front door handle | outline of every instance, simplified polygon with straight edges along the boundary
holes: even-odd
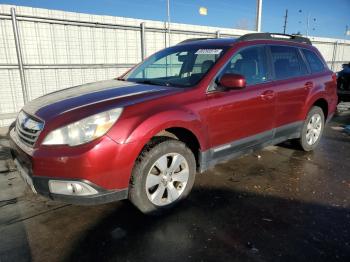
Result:
[[[263,92],[260,96],[262,100],[270,100],[274,98],[275,96],[275,92],[272,90],[267,90]]]

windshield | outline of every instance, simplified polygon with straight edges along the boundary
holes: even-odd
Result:
[[[216,62],[224,53],[228,49],[225,47],[210,47],[178,46],[168,48],[154,54],[126,75],[124,79],[131,82],[144,83],[158,85],[171,86],[188,87],[196,85],[213,66]]]

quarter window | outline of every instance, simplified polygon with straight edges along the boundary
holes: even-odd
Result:
[[[304,49],[303,52],[306,59],[310,67],[312,73],[315,73],[324,71],[325,66],[318,56],[313,52],[309,50]]]
[[[307,69],[305,64],[300,56],[299,51],[297,48],[285,46],[271,46],[272,63],[273,63],[275,74],[276,79],[285,79],[304,75],[308,74]]]
[[[235,74],[239,74],[244,76],[248,85],[256,84],[266,82],[268,78],[267,62],[265,48],[262,46],[254,46],[256,47],[251,47],[244,49],[233,55],[233,56],[223,72],[223,74],[228,73]]]

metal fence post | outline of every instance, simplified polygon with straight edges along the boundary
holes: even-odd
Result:
[[[333,54],[332,61],[331,70],[334,71],[336,58],[337,54],[338,41],[337,40],[334,44],[333,50]]]
[[[23,64],[23,60],[22,53],[21,49],[19,36],[18,27],[16,16],[15,8],[11,8],[11,17],[13,29],[14,37],[15,41],[16,51],[18,63],[19,70],[21,83],[23,99],[24,100],[24,104],[28,102],[28,95],[27,91],[25,74]]]
[[[140,40],[141,38],[141,56],[142,60],[144,60],[146,56],[146,51],[145,40],[146,42],[145,35],[145,24],[143,21],[140,25],[141,35]]]
[[[220,38],[220,31],[216,31],[216,38]]]
[[[167,34],[167,26],[165,21],[164,24],[164,46],[165,48],[168,47]]]

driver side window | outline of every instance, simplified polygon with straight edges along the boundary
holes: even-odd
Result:
[[[237,52],[231,59],[224,70],[223,74],[229,73],[234,74],[238,74],[243,75],[246,79],[247,85],[252,85],[262,83],[267,81],[268,79],[267,61],[265,49],[263,46],[255,46],[253,47],[249,47]]]

